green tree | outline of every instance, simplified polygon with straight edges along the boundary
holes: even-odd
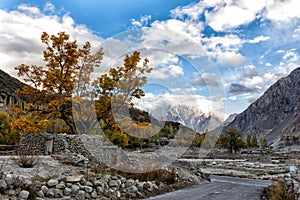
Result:
[[[260,145],[263,151],[264,149],[265,151],[265,147],[266,148],[268,143],[266,138],[261,137],[260,140]]]
[[[257,134],[254,132],[252,135],[251,146],[254,147],[258,147],[258,141]]]
[[[248,148],[252,147],[251,140],[251,135],[248,133],[246,137],[246,147]]]
[[[11,127],[11,121],[12,121],[10,117],[7,113],[3,112],[0,112],[0,144],[6,144],[10,145],[17,144],[20,138],[20,134],[17,132],[12,130]]]
[[[219,141],[219,143],[223,149],[224,148],[229,149],[230,153],[236,152],[235,153],[245,145],[243,140],[242,137],[242,133],[237,130],[238,129],[233,128],[229,128],[220,136]]]

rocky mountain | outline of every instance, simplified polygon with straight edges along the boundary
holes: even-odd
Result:
[[[0,69],[0,92],[2,92],[8,94],[14,95],[16,90],[21,88],[26,85],[17,79],[11,76]]]
[[[244,111],[235,117],[233,121],[223,128],[225,130],[230,127],[234,127],[245,134],[256,132],[259,136],[264,137],[268,140],[268,143],[275,147],[278,147],[279,141],[286,135],[300,135],[300,68],[297,68],[286,77],[280,79],[274,84],[258,99],[253,103]]]
[[[1,70],[0,71],[0,108],[5,106],[6,107],[11,107],[13,103],[21,99],[16,95],[15,91],[18,89],[22,89],[25,84]]]
[[[236,113],[232,113],[234,114],[230,114],[227,119],[223,122],[223,126],[225,126],[231,123],[235,118],[238,114]]]
[[[181,105],[183,106],[171,106],[167,109],[166,114],[167,112],[166,121],[171,121],[178,122],[183,125],[190,128],[199,133],[203,133],[207,131],[210,131],[214,129],[222,124],[222,121],[217,117],[211,114],[211,115],[206,114],[200,111],[187,106]]]

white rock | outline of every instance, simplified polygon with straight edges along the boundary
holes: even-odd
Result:
[[[70,183],[78,182],[85,176],[81,175],[76,175],[74,176],[67,176],[66,178],[66,182],[72,182]]]
[[[23,199],[27,199],[29,195],[29,191],[23,190],[22,190],[19,195],[20,198]]]
[[[47,182],[47,186],[52,187],[56,186],[57,184],[58,186],[58,180],[52,179],[51,179]]]

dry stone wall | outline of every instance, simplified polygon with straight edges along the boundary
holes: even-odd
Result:
[[[32,154],[39,155],[45,155],[58,154],[69,155],[79,163],[83,164],[84,160],[88,159],[90,164],[103,165],[110,166],[118,163],[127,161],[127,157],[122,151],[121,149],[111,144],[106,138],[101,135],[85,135],[87,134],[79,135],[55,134],[26,134],[21,137],[18,151],[32,155]]]

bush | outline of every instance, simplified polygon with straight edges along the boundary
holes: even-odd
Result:
[[[273,183],[268,189],[268,200],[293,200],[295,199],[295,195],[290,194],[286,189],[285,185],[283,181],[278,181],[277,183]]]
[[[20,152],[19,150],[18,155],[14,160],[16,164],[23,168],[30,168],[36,165],[39,161],[39,157],[34,154],[35,153],[31,154],[27,152],[30,152],[26,149],[20,149]]]

